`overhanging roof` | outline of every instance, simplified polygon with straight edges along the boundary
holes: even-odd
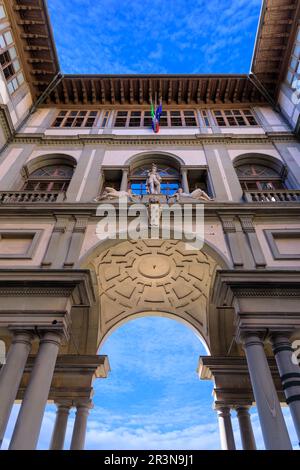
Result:
[[[291,52],[300,18],[300,0],[264,0],[257,35],[251,70],[273,99],[277,98],[280,85],[284,78],[287,68]]]
[[[30,85],[33,98],[37,98],[47,87],[52,81],[59,71],[59,64],[52,30],[45,0],[4,0],[6,7],[14,33],[14,37],[23,66],[27,81]]]
[[[275,99],[287,66],[288,57],[293,44],[300,13],[300,0],[264,0],[251,71],[256,77],[244,75],[102,75],[67,75],[59,77],[60,70],[51,26],[45,0],[4,0],[11,20],[27,81],[30,85],[35,102],[47,90],[51,89],[46,103],[54,105],[123,105],[148,104],[156,95],[169,105],[191,104],[246,103],[258,103],[267,101],[267,95]]]
[[[74,104],[111,105],[120,104],[139,105],[148,104],[156,97],[169,105],[220,103],[240,103],[265,101],[263,95],[249,79],[247,75],[121,75],[99,75],[93,76],[85,75],[81,76],[66,75],[49,96],[48,103],[70,105]]]

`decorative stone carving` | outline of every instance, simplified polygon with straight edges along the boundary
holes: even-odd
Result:
[[[171,315],[192,325],[206,338],[208,333],[207,314],[211,286],[214,278],[216,263],[204,253],[196,250],[186,250],[185,242],[174,240],[150,240],[126,241],[104,251],[90,263],[90,267],[97,275],[99,290],[102,331],[102,337],[113,327],[134,315],[147,314]]]
[[[185,193],[182,188],[179,188],[177,192],[178,193],[175,193],[173,197],[177,198],[175,199],[177,200],[182,197],[187,197],[198,200],[208,201],[212,201],[213,199],[208,196],[207,193],[199,188],[198,188],[190,193]]]
[[[109,187],[105,187],[103,193],[93,200],[97,202],[104,200],[114,200],[126,197],[132,199],[132,195],[131,190],[125,191],[119,191],[113,188]]]

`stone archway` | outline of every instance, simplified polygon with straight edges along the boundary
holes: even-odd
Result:
[[[89,260],[87,267],[96,274],[98,289],[100,316],[99,345],[106,336],[121,324],[134,317],[138,316],[158,314],[171,317],[190,325],[204,340],[209,348],[209,333],[208,312],[210,303],[211,289],[214,282],[215,272],[219,267],[216,261],[209,255],[202,251],[194,250],[187,250],[184,242],[177,240],[148,240],[126,241],[105,249],[98,255]]]

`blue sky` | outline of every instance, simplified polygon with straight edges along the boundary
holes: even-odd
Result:
[[[248,73],[250,65],[261,4],[260,0],[98,0],[47,0],[61,66],[63,72],[76,74],[95,73],[113,74],[140,73]]]
[[[157,317],[146,317],[128,322],[119,328],[109,337],[100,353],[106,353],[109,357],[112,371],[107,379],[99,379],[94,382],[95,393],[94,398],[95,405],[89,417],[86,444],[86,449],[220,449],[217,417],[212,408],[212,383],[208,381],[200,381],[196,373],[199,355],[206,355],[204,347],[193,331],[186,326],[173,320]],[[49,404],[46,410],[39,442],[39,449],[48,449],[55,418],[55,407]],[[264,448],[256,410],[253,408],[252,421],[258,447]],[[2,448],[7,448],[19,407],[15,405]],[[297,439],[288,409],[284,408],[284,412],[294,447],[297,448]],[[74,420],[74,411],[69,420],[66,442],[66,448],[69,448]],[[233,424],[237,446],[241,448],[237,419],[233,412]]]

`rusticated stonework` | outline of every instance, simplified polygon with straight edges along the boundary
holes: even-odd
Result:
[[[126,241],[106,250],[93,260],[90,266],[96,273],[99,287],[102,332],[103,336],[112,328],[134,315],[147,314],[169,315],[189,323],[207,339],[208,333],[207,312],[210,290],[217,264],[203,252],[194,250],[187,250],[185,243],[177,240],[140,240],[138,241]]]

